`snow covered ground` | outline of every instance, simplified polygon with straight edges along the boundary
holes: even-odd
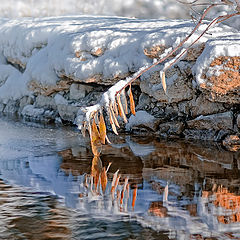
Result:
[[[169,48],[176,46],[192,29],[194,25],[191,21],[175,20],[140,20],[127,18],[90,16],[68,16],[64,17],[55,17],[35,19],[29,18],[18,20],[14,20],[0,19],[0,69],[1,73],[0,80],[0,100],[6,103],[10,99],[14,100],[19,99],[25,95],[32,94],[29,90],[29,83],[33,81],[44,86],[55,85],[64,76],[79,82],[92,82],[96,76],[101,76],[103,82],[117,76],[121,79],[130,72],[136,72],[140,68],[151,64],[153,60],[144,54],[144,49],[159,45]],[[228,37],[234,39],[237,35],[232,35],[234,30],[226,26],[220,25],[215,27],[199,41],[199,43],[207,41],[208,39]],[[227,53],[234,56],[239,54],[237,43],[231,51],[226,51],[224,44],[214,52],[218,56]],[[209,63],[209,52],[207,51],[203,58],[204,64]],[[199,32],[195,33],[186,45],[187,46],[198,36]],[[203,25],[200,29],[200,32],[207,26]],[[13,64],[18,65],[21,69],[12,65]]]

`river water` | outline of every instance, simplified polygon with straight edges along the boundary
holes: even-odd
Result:
[[[226,151],[216,144],[193,142],[174,140],[169,141],[135,136],[108,136],[113,144],[104,146],[100,158],[92,157],[88,139],[84,139],[75,128],[67,127],[45,126],[37,124],[27,123],[0,118],[0,239],[100,239],[240,239],[240,192],[239,188],[240,164],[240,154]]]

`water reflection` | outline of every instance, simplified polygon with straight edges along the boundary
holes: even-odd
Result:
[[[159,239],[240,239],[240,191],[239,187],[240,165],[240,157],[239,152],[228,152],[217,145],[194,142],[156,140],[140,137],[121,136],[110,140],[116,144],[104,146],[102,157],[93,157],[87,144],[81,139],[77,133],[67,130],[68,136],[64,139],[65,131],[58,130],[57,135],[53,129],[47,133],[47,141],[44,133],[35,141],[38,128],[27,129],[21,128],[23,135],[13,127],[18,133],[18,137],[13,140],[8,135],[8,142],[3,135],[0,139],[0,149],[5,149],[5,153],[9,150],[14,149],[14,154],[9,157],[4,154],[0,161],[0,227],[0,239],[98,239],[102,238],[117,239],[142,239],[146,238]],[[23,137],[25,145],[22,144]]]

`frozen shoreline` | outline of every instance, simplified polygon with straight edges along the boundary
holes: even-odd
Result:
[[[118,81],[129,76],[143,66],[150,65],[154,60],[179,43],[191,30],[194,26],[192,22],[187,20],[140,20],[131,18],[87,16],[68,16],[64,17],[38,18],[30,18],[15,20],[0,19],[0,112],[7,114],[17,114],[32,121],[68,121],[74,123],[81,107],[92,105],[98,101],[103,92]],[[167,80],[168,96],[164,93],[159,76],[161,65],[141,77],[140,81],[133,87],[138,111],[144,111],[151,115],[149,123],[137,125],[138,119],[132,119],[129,130],[143,130],[163,136],[176,136],[209,140],[222,140],[227,136],[233,134],[239,134],[240,124],[240,114],[239,110],[240,98],[240,78],[238,69],[240,65],[240,35],[235,29],[219,24],[200,40],[197,46],[191,49],[183,59],[166,73]],[[186,47],[193,41],[206,25],[203,25],[184,47]]]

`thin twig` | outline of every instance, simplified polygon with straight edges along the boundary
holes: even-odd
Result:
[[[197,39],[192,42],[178,57],[174,59],[174,61],[165,68],[162,70],[165,71],[171,67],[184,55],[185,55],[185,54],[196,42],[207,32],[214,23],[219,23],[223,21],[225,21],[225,20],[237,15],[240,15],[240,13],[233,13],[235,14],[230,14],[222,16],[219,16],[210,22],[204,31],[199,35]],[[224,18],[223,20],[219,21],[218,20],[222,18]]]
[[[118,91],[117,91],[115,95],[116,95],[122,91],[125,88],[138,78],[144,73],[151,69],[157,65],[161,63],[174,54],[178,49],[182,47],[185,42],[190,38],[199,27],[201,24],[203,20],[207,14],[212,8],[216,6],[216,4],[212,4],[207,8],[205,10],[198,22],[197,24],[192,31],[186,38],[182,40],[178,46],[174,48],[171,52],[164,57],[160,59],[154,63],[150,66],[146,68],[141,71],[133,78],[123,87]]]

